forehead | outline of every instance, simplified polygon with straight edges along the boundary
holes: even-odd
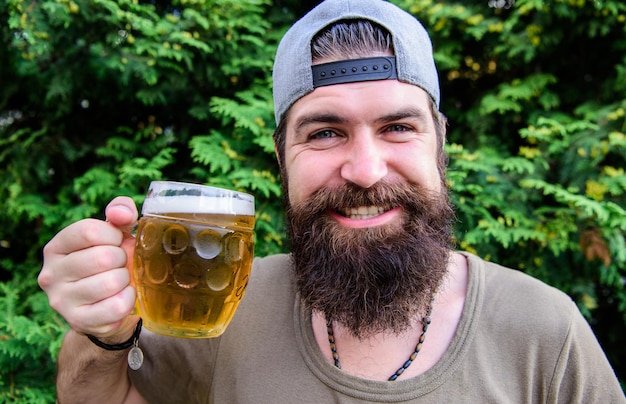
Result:
[[[375,119],[381,116],[390,116],[401,111],[415,111],[415,115],[432,122],[431,101],[430,96],[420,87],[395,80],[380,80],[354,83],[338,84],[317,88],[294,103],[287,117],[287,128],[292,127],[309,116],[319,115],[340,116],[346,120],[353,119],[358,120]]]

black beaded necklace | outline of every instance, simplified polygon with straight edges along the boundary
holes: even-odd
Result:
[[[399,376],[413,363],[422,347],[425,337],[426,332],[431,322],[431,316],[433,308],[433,304],[435,299],[435,293],[433,293],[429,303],[429,305],[426,316],[422,320],[422,332],[414,350],[407,360],[387,381],[396,381]],[[341,369],[341,367],[333,333],[332,321],[327,316],[327,330],[330,347],[335,366],[339,369]]]

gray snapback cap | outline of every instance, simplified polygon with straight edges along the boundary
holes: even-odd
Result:
[[[429,94],[438,107],[440,98],[438,77],[433,57],[431,41],[425,29],[415,17],[389,2],[381,0],[326,0],[313,9],[293,25],[282,38],[277,50],[273,71],[273,92],[276,124],[278,124],[292,104],[321,85],[392,78],[421,87]],[[395,71],[386,76],[378,74],[370,75],[354,75],[349,79],[320,84],[317,76],[315,85],[311,54],[311,41],[316,34],[329,25],[336,21],[358,19],[368,20],[378,24],[391,33],[396,58],[387,58],[390,66],[395,63]],[[374,62],[377,68],[388,65],[384,61],[379,65],[376,60],[365,60],[370,68]]]

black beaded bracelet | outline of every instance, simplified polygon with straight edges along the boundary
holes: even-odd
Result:
[[[139,338],[141,332],[142,326],[142,319],[140,318],[130,339],[120,344],[112,344],[114,345],[107,344],[99,340],[92,335],[87,334],[87,337],[96,345],[103,349],[113,351],[124,350],[134,345]]]

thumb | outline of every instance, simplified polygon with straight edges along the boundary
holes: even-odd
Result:
[[[126,266],[129,272],[130,278],[130,282],[133,287],[135,287],[133,272],[133,265],[135,245],[135,239],[131,234],[124,233],[124,237],[121,244],[121,248],[125,251],[127,257]]]
[[[138,218],[138,212],[134,202],[130,197],[116,197],[109,203],[105,209],[106,220],[123,231],[127,233],[131,232]]]
[[[131,284],[134,288],[134,281],[132,272],[133,264],[134,247],[135,239],[131,233],[137,221],[138,215],[137,209],[132,199],[128,197],[117,197],[110,202],[105,209],[106,220],[120,229],[123,233],[123,238],[120,247],[125,251],[127,259],[126,266],[130,275]]]

